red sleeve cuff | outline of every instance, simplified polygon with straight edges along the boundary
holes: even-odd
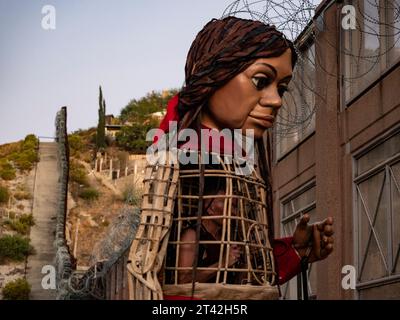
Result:
[[[286,237],[288,238],[274,239],[273,252],[277,266],[278,272],[279,285],[288,281],[298,274],[301,270],[300,257],[294,248],[292,247],[293,237]]]

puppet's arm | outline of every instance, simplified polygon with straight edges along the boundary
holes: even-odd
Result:
[[[163,299],[163,294],[161,286],[158,279],[158,274],[161,269],[166,252],[172,221],[172,216],[179,173],[178,165],[169,161],[171,155],[167,152],[159,152],[157,161],[157,165],[147,166],[144,182],[144,193],[141,208],[141,214],[140,223],[130,249],[128,269],[129,298],[132,300],[158,300]]]
[[[278,274],[279,284],[282,284],[288,281],[298,274],[301,270],[300,262],[301,260],[299,255],[292,245],[293,243],[293,237],[288,237],[274,240],[273,251],[278,270]]]

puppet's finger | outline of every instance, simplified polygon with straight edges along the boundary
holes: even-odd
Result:
[[[304,229],[306,229],[308,225],[308,223],[310,219],[310,218],[309,214],[304,214],[301,218],[297,226],[297,228]]]
[[[330,254],[332,253],[333,249],[333,243],[330,243],[326,245],[325,248],[322,249],[320,253],[320,259],[324,259],[325,258]]]
[[[320,232],[324,232],[324,229],[328,226],[332,226],[333,222],[333,218],[331,217],[329,217],[327,218],[321,222],[318,222],[317,225],[318,229]]]
[[[321,259],[321,233],[318,229],[318,228],[317,224],[314,224],[313,227],[313,250],[315,255],[317,259]]]

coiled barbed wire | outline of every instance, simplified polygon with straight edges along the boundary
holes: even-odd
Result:
[[[294,1],[290,0],[277,1],[269,0],[255,0],[251,1],[247,0],[236,0],[229,5],[222,14],[222,18],[229,16],[233,16],[252,19],[261,21],[267,24],[275,25],[278,30],[284,33],[287,38],[294,41],[310,22],[314,16],[316,5],[321,2],[317,0]]]
[[[355,25],[344,35],[352,38],[359,48],[338,45],[329,41],[326,37],[319,38],[318,51],[313,44],[320,31],[329,32],[331,27],[319,16],[317,20],[314,13],[321,0],[308,0],[304,1],[294,0],[234,0],[223,12],[222,17],[233,16],[261,21],[266,24],[275,25],[277,29],[284,33],[287,38],[294,42],[298,57],[293,79],[284,98],[283,110],[279,112],[274,130],[277,144],[282,139],[302,134],[310,126],[315,114],[317,106],[315,97],[319,97],[321,101],[325,101],[326,92],[317,92],[314,75],[317,68],[323,72],[335,77],[340,76],[345,90],[356,86],[376,70],[380,66],[382,59],[393,53],[400,56],[400,0],[375,0],[341,1],[340,10],[347,5],[351,5],[354,9],[354,19]],[[321,63],[321,59],[315,54],[325,47],[327,51],[333,48],[347,60],[347,68],[341,75],[333,74]],[[308,50],[304,50],[304,41],[305,37],[310,45]]]
[[[282,109],[279,113],[274,130],[276,139],[274,143],[279,143],[280,138],[286,138],[300,133],[298,132],[309,126],[315,114],[315,103],[309,101],[308,97],[315,92],[315,84],[311,76],[315,68],[315,49],[310,55],[305,55],[296,44],[296,41],[301,33],[311,24],[314,16],[316,7],[320,1],[312,0],[300,1],[286,0],[282,1],[264,0],[236,0],[229,5],[222,14],[222,18],[229,16],[233,16],[261,21],[266,24],[275,25],[277,29],[283,33],[287,38],[295,43],[295,48],[298,54],[298,58],[294,72],[294,76],[288,91],[284,96],[284,103]],[[302,72],[307,68],[308,72]]]
[[[119,259],[125,256],[125,254],[129,249],[136,232],[136,229],[140,220],[139,209],[127,205],[121,211],[117,217],[113,221],[108,228],[106,233],[107,237],[102,241],[96,244],[90,259],[90,268],[84,272],[75,270],[69,278],[66,290],[68,290],[67,299],[106,299],[106,277],[109,271]]]

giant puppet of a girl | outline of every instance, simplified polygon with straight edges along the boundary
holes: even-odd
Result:
[[[143,201],[141,209],[141,221],[130,251],[128,267],[129,294],[131,299],[278,299],[279,286],[299,273],[302,259],[310,263],[326,258],[333,250],[333,218],[309,225],[309,214],[304,214],[292,237],[280,239],[274,238],[271,178],[271,139],[269,131],[282,104],[282,98],[288,87],[297,58],[293,45],[274,27],[261,22],[232,17],[213,19],[199,32],[189,51],[185,68],[185,84],[178,94],[168,103],[167,114],[160,127],[167,134],[163,137],[177,137],[177,148],[160,148],[146,170]],[[255,161],[249,173],[241,170],[250,153],[236,138],[238,129],[242,134],[242,142],[254,138]],[[199,140],[188,140],[185,128],[198,134]],[[170,131],[172,120],[177,122],[177,131]],[[213,134],[222,132],[217,141],[213,140]]]

